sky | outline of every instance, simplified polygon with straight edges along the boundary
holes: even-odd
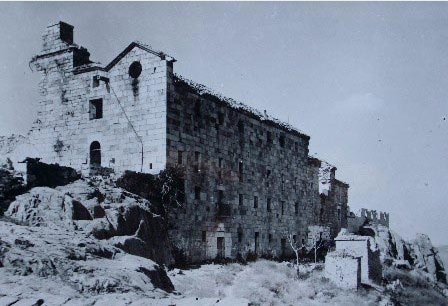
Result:
[[[46,26],[60,20],[75,25],[74,42],[89,49],[93,60],[107,64],[133,40],[140,40],[175,57],[175,72],[287,122],[311,136],[309,152],[337,166],[337,178],[350,184],[349,204],[354,211],[362,207],[390,212],[391,228],[407,239],[418,233],[427,233],[436,245],[448,245],[448,2],[429,3],[289,2],[221,2],[217,3],[199,2],[142,3],[106,2],[89,3],[59,2],[1,2],[0,10],[0,135],[28,132],[35,115],[40,75],[29,68],[29,60],[41,50],[41,36]]]

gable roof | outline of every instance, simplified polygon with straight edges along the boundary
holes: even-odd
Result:
[[[176,60],[172,57],[168,55],[161,51],[157,51],[153,49],[152,48],[152,47],[148,45],[138,41],[133,41],[117,56],[107,65],[104,68],[104,70],[108,71],[114,66],[123,58],[133,49],[137,47],[145,51],[160,57],[163,60],[167,58],[168,58],[169,61],[175,62]]]

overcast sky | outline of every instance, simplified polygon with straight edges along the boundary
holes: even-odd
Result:
[[[75,26],[75,42],[89,49],[92,59],[107,64],[133,40],[140,40],[175,57],[178,61],[175,65],[176,72],[290,123],[311,136],[310,153],[337,165],[337,178],[350,183],[349,204],[354,209],[365,207],[390,212],[392,228],[407,238],[418,232],[428,233],[435,244],[448,244],[448,94],[448,3],[103,3],[3,3],[0,8],[0,134],[26,133],[35,117],[39,73],[32,73],[27,62],[40,51],[42,33],[48,24],[62,20]]]

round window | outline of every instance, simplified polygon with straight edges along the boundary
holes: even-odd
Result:
[[[136,61],[132,63],[129,68],[129,75],[134,79],[139,77],[142,71],[142,65],[137,61]]]

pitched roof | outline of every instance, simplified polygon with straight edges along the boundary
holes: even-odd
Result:
[[[137,41],[133,41],[117,56],[108,64],[103,68],[107,71],[108,71],[114,66],[124,57],[135,47],[137,47],[150,53],[160,57],[163,60],[167,58],[171,61],[175,62],[176,61],[173,57],[168,55],[161,51],[157,51],[155,50],[150,46],[141,42]]]

